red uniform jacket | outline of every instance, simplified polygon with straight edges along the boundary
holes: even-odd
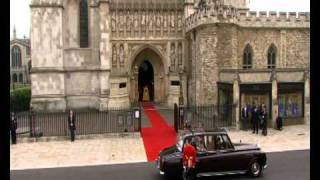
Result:
[[[190,145],[186,145],[183,150],[183,165],[189,168],[195,168],[196,160],[196,150],[193,146],[189,144]],[[190,158],[190,162],[189,160]]]

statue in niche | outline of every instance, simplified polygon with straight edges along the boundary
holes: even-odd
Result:
[[[146,23],[146,19],[145,15],[142,15],[141,20],[141,25],[145,25]]]
[[[138,29],[138,18],[135,14],[134,16],[134,28],[137,29]]]
[[[171,66],[174,66],[175,64],[175,44],[173,43],[172,42],[170,50],[171,60]]]
[[[129,12],[126,18],[126,22],[127,28],[126,29],[130,31],[131,30],[132,22],[132,16],[129,15]]]
[[[149,29],[152,29],[153,25],[153,17],[151,17],[153,16],[149,17],[149,23],[148,21],[149,25]]]
[[[178,28],[181,28],[182,26],[182,21],[181,16],[179,16],[178,21]]]
[[[124,64],[124,58],[125,60],[124,53],[124,48],[122,44],[120,46],[120,51],[119,56],[120,60],[120,64]]]
[[[164,16],[163,19],[163,27],[166,28],[167,28],[167,16]]]
[[[117,64],[117,59],[116,56],[117,58],[116,53],[116,47],[117,46],[113,45],[112,50],[112,64],[114,68]]]
[[[162,17],[158,16],[156,18],[156,26],[159,27],[160,27],[161,23],[161,19],[160,18]]]
[[[116,18],[115,20],[114,15],[111,20],[111,27],[112,31],[115,31],[116,27]]]
[[[118,28],[123,29],[124,27],[124,16],[120,14],[119,17],[119,25],[120,27]]]
[[[171,23],[170,24],[173,29],[174,27],[174,23],[175,25],[174,20],[174,15],[172,13],[171,18]]]
[[[178,50],[178,59],[179,57],[178,61],[179,65],[182,65],[182,45],[183,44],[179,43]]]

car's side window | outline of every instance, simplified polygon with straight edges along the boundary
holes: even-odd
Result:
[[[199,136],[195,136],[196,145],[198,153],[199,152],[207,152],[207,148],[206,144],[205,137],[204,135],[197,135]]]
[[[210,151],[216,151],[215,140],[214,136],[212,135],[208,135],[206,136],[207,150]]]
[[[225,144],[225,148],[227,149],[231,149],[232,147],[232,145],[228,137],[226,136],[228,135],[222,135],[223,140]]]

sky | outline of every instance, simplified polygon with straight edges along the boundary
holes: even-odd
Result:
[[[17,38],[23,38],[24,36],[29,37],[30,25],[31,20],[30,19],[30,6],[31,0],[10,0],[10,40],[13,36],[13,28],[15,25],[17,36]],[[295,12],[310,12],[310,0],[249,0],[249,6],[250,10],[257,11],[274,11]]]

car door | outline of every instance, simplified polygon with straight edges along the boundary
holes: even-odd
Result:
[[[217,138],[222,140],[222,146],[217,146],[217,152],[219,155],[221,159],[220,169],[220,171],[225,171],[223,172],[230,171],[235,171],[246,170],[247,166],[246,164],[247,164],[250,158],[249,154],[243,151],[243,152],[236,152],[227,134],[220,134],[222,135],[218,135]]]
[[[219,171],[220,158],[219,157],[217,154],[215,147],[215,141],[214,143],[215,138],[214,135],[206,135],[204,136],[205,140],[206,151],[198,151],[197,154],[197,158],[198,162],[197,167],[197,172],[200,173],[216,172]]]

